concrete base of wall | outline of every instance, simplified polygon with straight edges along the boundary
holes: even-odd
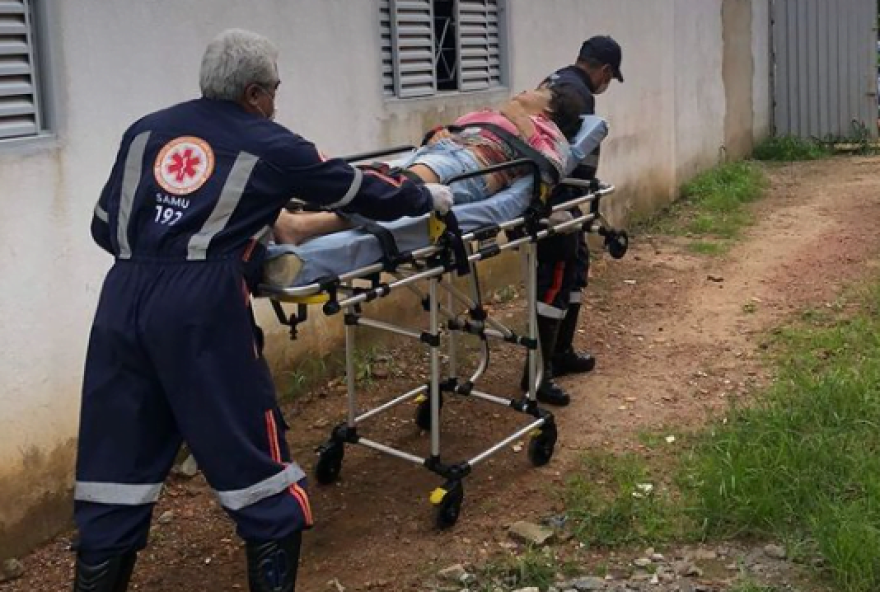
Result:
[[[0,509],[0,559],[14,557],[29,551],[72,525],[72,487],[76,442],[72,440],[49,453],[44,453],[35,448],[25,453],[19,470],[0,478],[0,497],[4,502]]]

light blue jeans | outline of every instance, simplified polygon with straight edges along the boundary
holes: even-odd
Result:
[[[402,168],[406,168],[416,164],[427,166],[437,175],[441,183],[446,184],[452,177],[481,169],[481,165],[467,149],[450,139],[443,139],[431,145],[421,147],[402,164]],[[486,175],[482,175],[459,181],[450,185],[454,198],[454,204],[463,204],[481,200],[486,198],[488,193]]]

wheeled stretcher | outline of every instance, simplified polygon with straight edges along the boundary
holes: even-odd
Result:
[[[458,520],[464,495],[463,480],[479,463],[519,439],[530,435],[528,457],[538,467],[552,460],[558,433],[553,415],[536,403],[536,388],[542,377],[537,330],[536,243],[563,232],[595,232],[603,236],[612,257],[623,258],[628,246],[627,233],[614,230],[600,217],[600,201],[615,190],[596,181],[565,179],[559,183],[576,188],[573,199],[551,207],[546,201],[549,189],[542,181],[539,163],[522,158],[455,178],[448,183],[509,168],[527,167],[532,173],[498,194],[481,201],[458,206],[445,218],[435,214],[326,235],[299,246],[272,245],[259,294],[269,298],[280,322],[289,326],[295,339],[298,325],[307,319],[309,306],[321,304],[324,315],[342,314],[345,325],[346,370],[348,413],[346,421],[334,428],[328,441],[319,448],[314,477],[321,484],[333,483],[340,474],[346,445],[359,445],[427,467],[446,481],[430,494],[438,527],[449,527]],[[430,380],[366,412],[359,408],[356,389],[355,340],[357,327],[369,327],[417,340],[430,349]],[[527,417],[526,423],[470,459],[452,463],[441,457],[440,418],[444,395],[457,395],[509,408]],[[483,305],[478,276],[479,263],[511,250],[520,251],[525,261],[528,335],[520,335],[490,316]],[[406,402],[416,402],[415,423],[430,434],[430,454],[425,458],[361,436],[358,426]],[[529,392],[521,399],[501,397],[479,390],[478,383],[489,367],[490,341],[501,341],[527,349]],[[364,312],[369,303],[404,288],[417,295],[427,316],[427,328],[418,330],[366,317]],[[590,116],[573,144],[572,166],[597,146],[607,134],[605,122]],[[479,339],[480,359],[472,374],[461,376],[457,356],[458,340],[467,335]],[[349,157],[350,162],[400,153],[400,148]],[[568,220],[551,223],[551,214],[563,211],[575,213]],[[449,278],[454,274],[466,279],[467,289],[459,289]],[[440,352],[445,337],[449,360],[442,368]],[[297,312],[289,314],[283,303],[294,303]]]

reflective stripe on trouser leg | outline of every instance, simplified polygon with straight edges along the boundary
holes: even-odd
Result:
[[[157,502],[163,487],[163,483],[145,484],[130,484],[77,481],[75,485],[74,500],[102,504],[132,506],[150,504]]]
[[[266,498],[289,489],[307,476],[297,463],[292,463],[277,474],[265,480],[243,489],[232,491],[220,491],[216,492],[221,505],[230,510],[240,510],[256,503]]]
[[[581,289],[576,291],[572,291],[569,296],[569,304],[582,304],[583,293]]]
[[[567,310],[565,309],[561,309],[543,302],[538,302],[536,306],[538,315],[547,318],[559,320],[565,318]]]

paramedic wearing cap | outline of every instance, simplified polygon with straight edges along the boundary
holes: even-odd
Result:
[[[539,338],[544,364],[544,378],[538,390],[538,400],[551,405],[568,405],[570,396],[554,382],[552,378],[572,373],[590,372],[595,366],[595,359],[589,354],[576,352],[573,345],[581,304],[582,292],[587,284],[589,265],[589,252],[582,232],[549,238],[538,243],[538,318]],[[621,71],[622,52],[620,46],[609,36],[596,36],[584,42],[575,63],[557,71],[547,78],[541,86],[566,86],[581,94],[585,106],[581,115],[592,115],[596,112],[594,95],[605,93],[613,79],[623,82]],[[591,181],[595,177],[599,160],[599,148],[592,154],[587,156],[570,176]],[[559,187],[553,197],[554,204],[570,199],[571,188]],[[525,374],[521,385],[524,391],[528,388],[527,379]]]
[[[201,97],[143,117],[125,132],[117,158],[96,207],[91,230],[96,243],[116,258],[101,291],[86,358],[76,474],[75,515],[80,534],[74,592],[124,592],[140,549],[145,547],[153,508],[182,440],[187,442],[205,476],[245,542],[250,591],[292,592],[295,586],[302,531],[313,525],[303,470],[290,459],[283,420],[250,305],[264,250],[263,241],[282,208],[292,197],[385,221],[450,208],[453,197],[446,186],[423,186],[362,171],[339,160],[324,160],[312,143],[272,121],[279,82],[274,45],[260,35],[231,29],[209,43],[200,66]]]

